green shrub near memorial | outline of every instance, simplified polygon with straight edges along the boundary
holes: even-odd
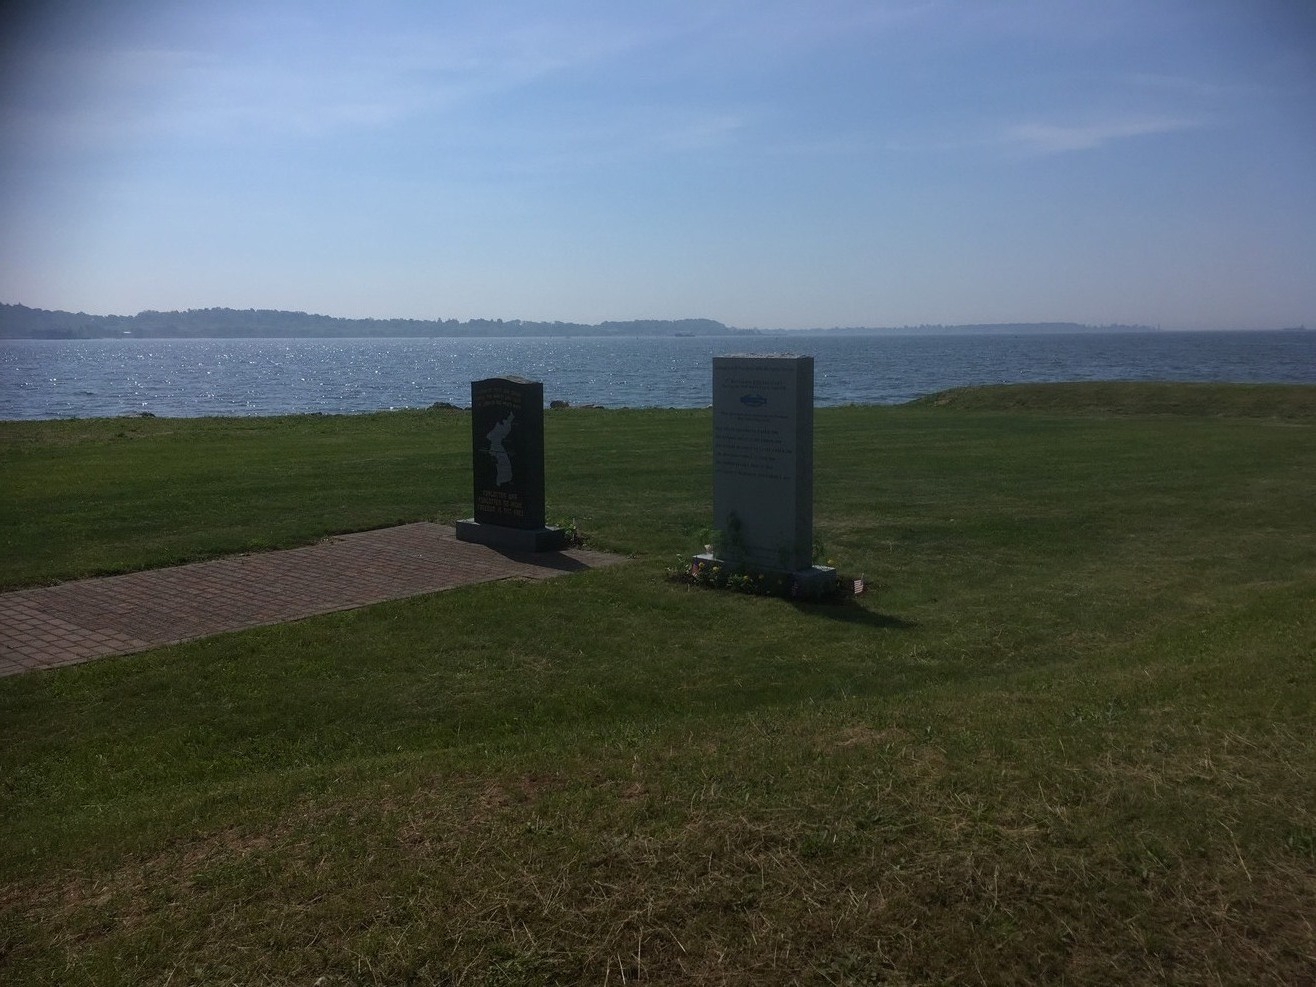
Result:
[[[674,555],[696,551],[710,521],[711,461],[707,412],[565,411],[546,414],[548,517],[572,517],[593,546],[636,555],[630,564],[543,583],[480,586],[0,682],[0,980],[17,983],[573,983],[1300,982],[1311,974],[1316,888],[1316,534],[1309,503],[1316,476],[1313,388],[1142,387],[1123,395],[1060,387],[954,395],[913,407],[820,409],[816,422],[815,529],[843,570],[865,573],[871,592],[844,606],[815,606],[673,584],[663,576]],[[470,512],[470,421],[460,414],[408,412],[341,418],[0,423],[0,571],[9,587],[308,540],[336,531]]]

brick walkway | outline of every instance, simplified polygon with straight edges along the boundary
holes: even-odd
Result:
[[[456,541],[452,527],[429,523],[419,523],[335,537],[305,548],[234,557],[183,566],[70,582],[55,586],[0,593],[0,676],[77,663],[114,654],[124,654],[198,638],[499,579],[543,579],[620,562],[619,556],[579,549],[556,553],[507,555],[480,545]]]

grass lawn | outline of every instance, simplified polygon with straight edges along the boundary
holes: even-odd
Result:
[[[906,407],[821,409],[816,416],[816,529],[839,568],[866,577],[871,591],[843,606],[807,605],[685,586],[666,578],[675,560],[701,546],[711,510],[711,419],[706,411],[566,411],[546,414],[549,517],[575,519],[592,546],[634,556],[626,565],[537,584],[489,584],[0,681],[0,982],[20,984],[572,984],[1313,983],[1316,955],[1316,388],[1091,384],[953,391]],[[344,417],[0,423],[0,586],[10,588],[311,541],[334,532],[469,514],[469,419],[459,413],[397,412]]]

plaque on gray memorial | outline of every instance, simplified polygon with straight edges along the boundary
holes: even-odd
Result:
[[[716,561],[744,570],[793,574],[800,581],[834,580],[834,570],[813,566],[813,357],[804,356],[770,356],[746,355],[713,358],[713,402],[714,528],[718,534]]]

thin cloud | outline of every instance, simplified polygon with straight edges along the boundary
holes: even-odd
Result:
[[[1259,91],[1259,87],[1251,85],[1225,84],[1191,77],[1151,73],[1132,73],[1123,80],[1129,85],[1141,89],[1213,101],[1221,98],[1251,95]]]
[[[803,47],[820,47],[842,38],[881,35],[901,29],[931,22],[941,11],[943,4],[934,0],[912,0],[908,2],[874,2],[870,0],[834,0],[828,3],[815,3],[804,9],[792,0],[784,3],[768,4],[756,2],[743,9],[724,11],[702,28],[705,35],[712,27],[721,43],[729,42],[736,47],[779,50]]]
[[[756,133],[757,117],[751,112],[716,112],[694,108],[674,109],[655,107],[567,124],[555,119],[513,131],[467,133],[462,143],[467,152],[473,141],[480,145],[473,159],[484,177],[508,175],[537,176],[577,173],[602,168],[617,169],[664,160],[691,159],[722,151],[735,152]]]
[[[1093,150],[1118,141],[1166,134],[1199,128],[1202,124],[1198,121],[1175,118],[1140,118],[1073,125],[1027,123],[1010,126],[1004,133],[1003,142],[1030,153],[1041,154],[1054,154]]]
[[[257,136],[321,137],[338,133],[376,131],[537,82],[550,76],[619,57],[648,40],[622,27],[576,22],[569,26],[549,21],[447,25],[430,23],[412,35],[388,29],[361,36],[320,36],[310,23],[279,24],[279,31],[257,16],[243,21],[238,38],[216,45],[144,48],[130,44],[78,45],[26,53],[21,65],[9,73],[17,82],[0,96],[0,125],[11,137],[50,143],[65,149],[110,147],[155,136],[243,142]]]

